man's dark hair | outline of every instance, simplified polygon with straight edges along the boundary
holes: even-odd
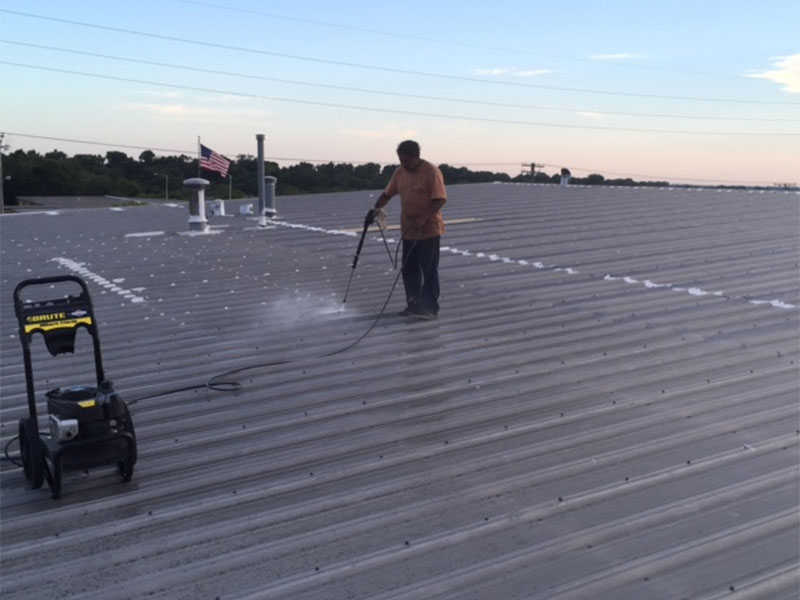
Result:
[[[415,158],[420,158],[420,148],[419,144],[415,141],[411,140],[407,140],[400,143],[397,148],[397,154],[400,155]]]

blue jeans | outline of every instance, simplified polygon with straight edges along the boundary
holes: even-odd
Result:
[[[403,260],[402,275],[408,306],[424,312],[431,312],[436,315],[440,309],[438,301],[440,290],[438,271],[440,248],[440,236],[418,240],[403,240]]]

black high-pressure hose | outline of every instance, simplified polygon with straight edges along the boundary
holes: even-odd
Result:
[[[396,268],[396,260],[392,260],[391,252],[389,251],[388,244],[385,237],[383,229],[377,218],[380,209],[372,208],[366,214],[362,231],[353,260],[351,267],[351,272],[343,301],[344,305],[347,299],[352,281],[358,262],[362,248],[369,226],[373,223],[377,223],[388,254],[394,268]]]
[[[19,467],[23,467],[25,466],[14,457],[9,454],[9,448],[11,444],[19,439],[19,436],[14,436],[5,444],[4,449],[4,453],[5,459],[12,463],[14,465]]]
[[[216,391],[238,391],[243,388],[240,382],[227,379],[231,376],[249,370],[289,364],[296,361],[285,359],[254,364],[236,368],[214,376],[205,383],[168,390],[137,398],[126,402],[130,404],[134,404],[140,401],[181,392],[202,389],[208,389]],[[402,273],[402,264],[388,294],[378,314],[367,329],[354,341],[339,349],[317,356],[317,358],[322,358],[337,355],[353,348],[370,334],[385,313]],[[352,264],[350,279],[343,303],[346,301],[352,279],[369,226],[375,221],[375,211],[371,208],[365,218],[362,232]],[[397,259],[392,260],[392,256],[383,229],[379,223],[379,228],[393,268],[398,269]],[[411,247],[412,251],[416,241]]]
[[[288,364],[296,361],[282,360],[259,363],[233,369],[214,376],[205,383],[166,390],[126,401],[127,405],[134,405],[140,401],[187,391],[203,389],[225,392],[238,391],[242,389],[242,384],[237,381],[229,380],[230,376],[250,370]],[[319,355],[318,358],[333,356],[347,351],[353,348],[370,334],[384,314],[402,274],[402,264],[390,290],[377,316],[366,330],[354,341],[343,347],[327,353]],[[353,276],[368,228],[375,221],[372,209],[367,214],[362,233],[352,265],[350,282]],[[4,445],[4,454],[6,459],[16,466],[23,467],[22,463],[8,453],[10,445],[17,440],[19,436],[14,436]],[[397,257],[393,261],[383,229],[378,225],[393,267],[397,268]],[[348,284],[345,300],[351,284]],[[412,251],[417,240],[411,246]],[[398,243],[396,254],[399,249]]]

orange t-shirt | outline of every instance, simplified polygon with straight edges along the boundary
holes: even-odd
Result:
[[[427,217],[430,213],[430,206],[433,199],[447,199],[443,177],[438,167],[426,161],[421,159],[418,167],[412,173],[401,166],[396,169],[383,193],[390,198],[398,194],[401,198],[401,228],[404,239],[424,239],[444,235],[445,227],[441,210],[437,210],[425,223],[421,228],[414,225],[415,220]]]

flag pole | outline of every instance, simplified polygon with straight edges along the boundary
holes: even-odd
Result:
[[[198,167],[198,178],[202,177],[201,176],[201,160],[202,156],[201,147],[201,140],[200,136],[197,137]]]

